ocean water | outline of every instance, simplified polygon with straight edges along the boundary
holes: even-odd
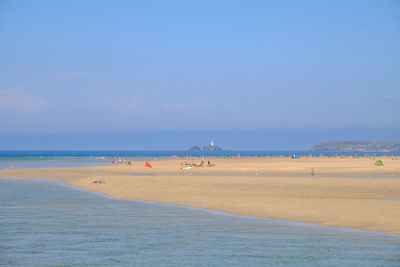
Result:
[[[209,266],[400,266],[400,236],[364,231],[324,227],[314,225],[237,216],[203,210],[152,203],[113,199],[99,194],[88,192],[53,182],[7,179],[0,179],[0,265],[15,266]]]

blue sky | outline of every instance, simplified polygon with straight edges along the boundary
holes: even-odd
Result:
[[[155,149],[155,143],[161,149],[183,149],[192,144],[204,145],[205,139],[216,138],[224,146],[241,149],[291,149],[306,148],[314,142],[332,140],[353,140],[400,141],[400,1],[83,1],[4,1],[0,1],[0,138],[0,149],[48,148],[86,148],[88,135],[98,141],[98,149],[124,146],[124,142],[114,142],[116,136],[131,136],[141,141],[127,145],[128,149]],[[66,147],[62,143],[66,135],[74,141]],[[48,136],[57,136],[52,144],[48,145]],[[20,143],[24,136],[33,141]]]

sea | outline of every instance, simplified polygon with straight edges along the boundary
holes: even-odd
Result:
[[[221,212],[148,202],[116,199],[98,193],[90,192],[69,186],[60,182],[0,178],[0,265],[5,266],[400,266],[400,236],[396,235],[351,229],[319,226],[314,224],[274,220],[233,215]],[[130,151],[20,151],[8,152],[2,151],[0,155],[0,167],[7,168],[13,163],[15,168],[91,166],[109,164],[113,156],[127,157],[133,160],[141,160],[145,158],[168,158],[172,156],[185,157],[189,153],[184,151]],[[240,151],[240,155],[257,156],[280,156],[275,152],[250,152]],[[237,155],[238,151],[217,155],[207,155],[227,157]],[[287,155],[301,154],[297,151],[286,151]]]

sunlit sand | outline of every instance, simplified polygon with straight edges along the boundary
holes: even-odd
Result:
[[[184,163],[199,163],[201,159],[185,160],[156,160],[150,161],[152,168],[146,168],[143,161],[133,163],[129,166],[109,166],[78,168],[30,169],[0,170],[0,177],[23,178],[31,178],[66,182],[70,185],[93,191],[100,192],[116,198],[153,201],[228,212],[234,214],[315,223],[327,226],[344,227],[400,234],[400,158],[383,157],[384,166],[375,166],[373,158],[314,158],[297,159],[281,158],[269,158],[211,159],[212,167],[204,166],[186,170],[181,170]],[[93,181],[103,178],[106,184],[94,184]],[[311,176],[311,168],[315,169],[315,176]]]

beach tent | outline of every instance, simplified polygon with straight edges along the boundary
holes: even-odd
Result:
[[[383,164],[382,160],[377,160],[375,163],[376,166],[383,166]]]

